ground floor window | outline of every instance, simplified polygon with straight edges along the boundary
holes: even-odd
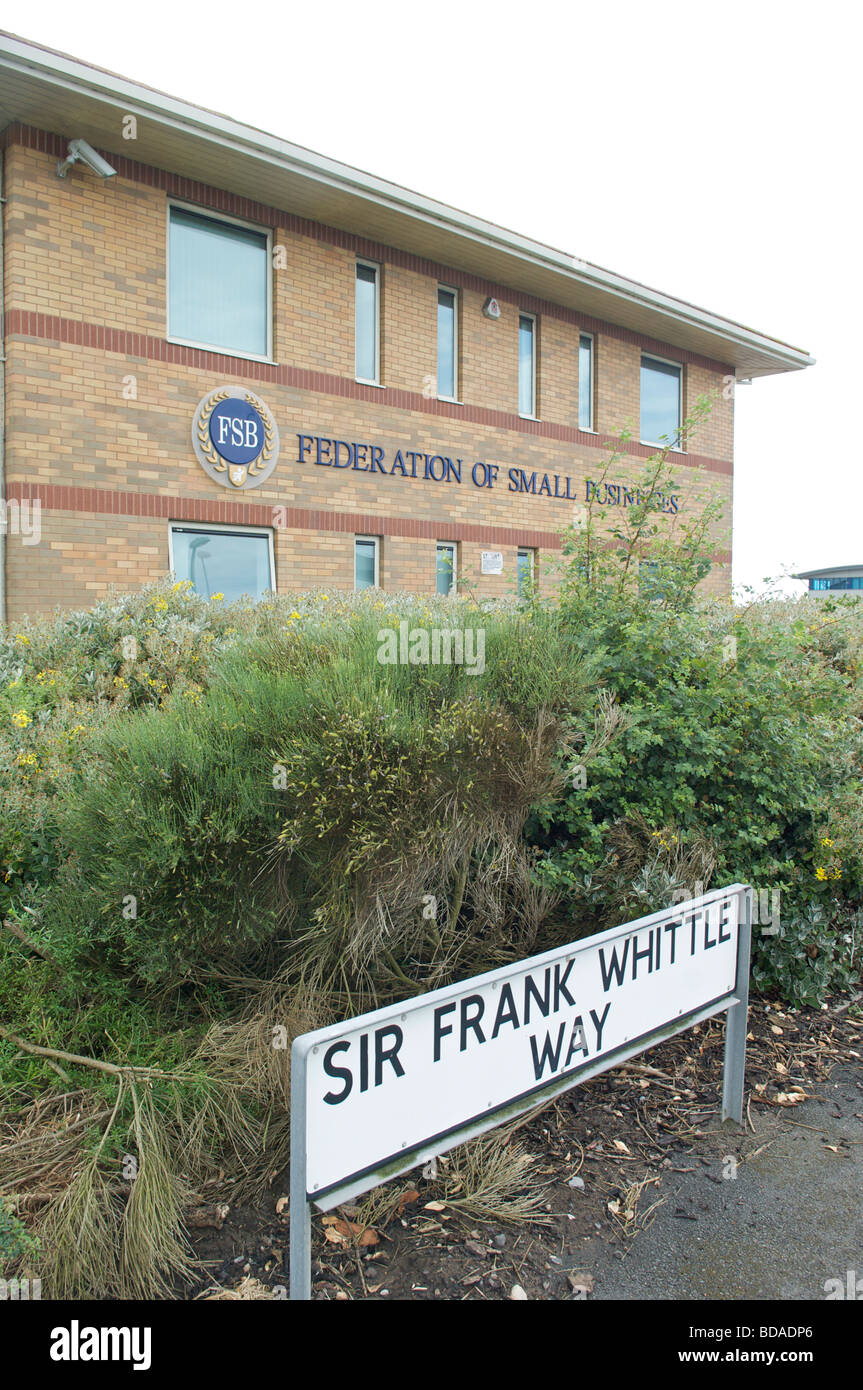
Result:
[[[517,558],[517,580],[519,597],[530,594],[534,581],[534,561],[535,553],[533,549],[519,548]]]
[[[436,549],[436,594],[446,596],[456,592],[456,559],[457,553],[455,543],[438,542]]]
[[[246,596],[259,600],[267,591],[275,591],[272,533],[266,529],[173,525],[170,529],[170,566],[178,580],[190,580],[196,593],[208,598],[219,595],[227,602]]]
[[[358,590],[370,587],[379,587],[379,538],[358,536],[355,539],[355,574],[354,587]]]

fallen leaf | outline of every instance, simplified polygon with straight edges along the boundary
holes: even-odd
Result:
[[[803,1101],[807,1098],[804,1092],[796,1090],[777,1094],[775,1100],[778,1105],[789,1106],[795,1105]]]
[[[528,1295],[522,1286],[517,1284],[512,1287],[510,1294],[510,1299],[513,1301],[528,1301]]]
[[[279,1215],[288,1210],[289,1206],[289,1196],[280,1196],[276,1203],[276,1213]]]
[[[631,1152],[625,1143],[620,1140],[616,1139],[613,1142],[616,1150],[630,1155]]]
[[[419,1197],[419,1191],[411,1189],[404,1192],[400,1197],[397,1210],[397,1214],[401,1216],[407,1206],[417,1201]]]
[[[445,1203],[438,1201],[432,1201],[425,1204],[423,1209],[428,1211],[439,1212],[445,1210]]]

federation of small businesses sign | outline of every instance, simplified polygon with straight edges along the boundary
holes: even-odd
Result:
[[[735,884],[533,958],[300,1037],[292,1047],[291,1297],[306,1297],[308,1202],[326,1210],[610,1067],[702,1019],[728,1009],[722,1117],[741,1120],[749,960],[750,889]]]
[[[192,442],[198,461],[214,482],[239,490],[246,490],[259,486],[269,478],[277,464],[279,452],[279,432],[275,420],[266,404],[254,394],[241,388],[225,386],[209,393],[199,403],[192,422]]]

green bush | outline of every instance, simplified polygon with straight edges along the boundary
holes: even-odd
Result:
[[[14,1204],[11,1200],[0,1196],[0,1276],[6,1276],[15,1268],[22,1259],[37,1256],[41,1244],[28,1230],[18,1215]]]

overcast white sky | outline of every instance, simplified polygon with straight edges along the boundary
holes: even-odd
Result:
[[[35,0],[0,27],[204,105],[517,230],[810,351],[818,365],[737,389],[734,583],[754,584],[787,570],[863,562],[859,355],[861,222],[860,23],[854,3],[754,0],[719,4],[696,0],[598,0],[590,5],[533,0],[520,4],[444,0],[414,6],[389,0],[237,4],[149,0],[144,4]]]

